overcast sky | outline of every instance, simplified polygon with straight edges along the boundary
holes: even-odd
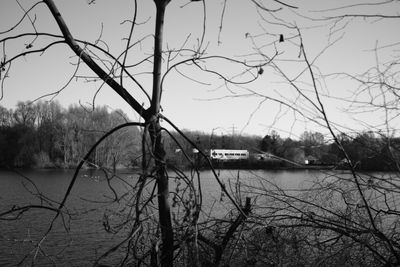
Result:
[[[207,56],[214,55],[229,57],[253,63],[262,61],[278,52],[275,63],[291,78],[297,77],[305,69],[304,56],[299,54],[297,31],[283,26],[283,21],[299,26],[308,58],[314,63],[318,89],[329,117],[341,131],[368,129],[386,119],[388,114],[365,109],[363,113],[352,113],[350,102],[359,88],[359,84],[334,73],[360,74],[375,66],[377,62],[385,62],[398,58],[398,46],[392,45],[400,42],[398,33],[399,19],[346,19],[335,22],[320,19],[339,14],[353,13],[397,15],[400,10],[400,1],[392,1],[382,6],[368,5],[350,7],[346,10],[334,8],[355,4],[361,1],[344,1],[314,0],[286,1],[297,9],[279,5],[272,1],[261,1],[267,8],[283,10],[274,13],[258,12],[253,2],[245,0],[227,0],[224,14],[224,1],[206,1],[205,35],[202,48],[207,48]],[[184,65],[169,72],[164,81],[162,100],[163,113],[182,128],[207,132],[226,133],[265,135],[275,128],[282,136],[297,135],[306,130],[324,131],[314,122],[321,122],[314,107],[299,95],[289,83],[270,65],[263,67],[263,74],[255,82],[238,86],[227,84],[218,76],[203,72],[193,65]],[[61,89],[75,72],[78,59],[65,44],[59,44],[49,49],[42,55],[29,55],[14,62],[3,85],[3,96],[0,105],[13,109],[17,101],[27,101]],[[86,0],[55,0],[56,4],[75,38],[94,42],[101,37],[98,45],[109,50],[116,56],[120,55],[126,45],[125,37],[129,34],[129,22],[122,23],[132,18],[134,10],[133,0],[97,0],[90,6]],[[166,12],[164,49],[197,49],[202,38],[204,15],[202,3],[183,0],[172,0]],[[155,8],[153,2],[148,0],[138,0],[137,25],[133,33],[133,41],[138,43],[130,52],[126,61],[133,65],[152,55]],[[55,99],[65,106],[81,103],[87,106],[102,83],[83,78],[74,80]],[[201,64],[240,83],[252,77],[243,66],[222,60],[210,60]],[[15,0],[1,0],[0,5],[0,32],[12,27],[23,15],[23,11]],[[38,32],[59,33],[58,27],[43,3],[34,8],[30,14]],[[103,86],[96,97],[95,105],[106,105],[124,110],[133,121],[139,117],[107,86]],[[146,61],[141,65],[130,69],[131,73],[151,95],[151,62]],[[0,48],[1,58],[25,51],[32,37],[14,42],[7,42],[5,47]],[[316,100],[309,74],[306,72],[299,76],[298,83],[306,96]],[[133,83],[126,79],[123,85],[147,107],[148,100]],[[24,20],[13,32],[0,35],[0,39],[26,31],[34,31],[28,20]],[[30,49],[39,48],[52,41],[48,38],[38,38]],[[186,57],[172,52],[169,67]],[[93,74],[81,65],[77,76],[89,76]],[[20,1],[23,8],[28,9],[35,1]],[[368,94],[359,93],[357,99],[368,100]],[[285,42],[278,42],[280,34],[284,34]],[[223,13],[222,31],[218,31]],[[164,73],[168,66],[165,59],[163,69]],[[396,126],[397,118],[389,122]],[[293,106],[302,111],[295,113]],[[256,68],[250,73],[257,74]]]

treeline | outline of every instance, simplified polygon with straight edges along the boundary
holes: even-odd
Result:
[[[19,102],[14,110],[0,106],[0,167],[70,168],[76,166],[91,147],[102,135],[112,128],[127,121],[127,116],[120,110],[110,111],[105,107],[97,107],[93,110],[87,110],[80,106],[71,106],[65,109],[57,101],[30,104],[26,102]],[[210,134],[186,130],[185,135],[191,140],[203,151],[207,153],[211,149],[244,149],[249,150],[252,156],[250,160],[254,164],[249,166],[269,168],[284,167],[291,167],[307,162],[311,165],[328,165],[346,169],[347,165],[343,151],[337,144],[320,133],[307,131],[302,134],[299,139],[283,138],[275,131],[262,137],[257,135],[249,136]],[[371,132],[364,132],[352,135],[340,134],[338,138],[351,162],[360,170],[377,171],[398,170],[398,164],[400,160],[400,139],[377,135]],[[131,167],[139,164],[141,157],[141,135],[138,128],[130,127],[121,130],[110,136],[91,154],[88,162],[94,167]],[[173,165],[181,167],[189,167],[185,157],[190,158],[194,164],[205,165],[205,161],[184,138],[175,132],[165,132],[164,145],[167,156],[167,163]],[[262,157],[263,152],[273,154],[274,158]]]
[[[343,149],[339,148],[337,144],[318,132],[307,131],[300,135],[299,139],[285,138],[280,137],[278,133],[274,131],[264,136],[212,135],[199,132],[185,131],[183,132],[201,149],[207,153],[210,149],[247,149],[251,152],[250,167],[254,166],[263,168],[292,167],[303,165],[307,162],[311,165],[328,165],[332,167],[346,169],[348,165],[344,151],[358,170],[373,171],[380,171],[399,170],[400,156],[400,138],[389,138],[385,136],[379,136],[371,132],[364,132],[351,135],[341,133],[338,137]],[[198,155],[188,143],[175,133],[170,134],[183,145],[179,148],[172,138],[165,137],[166,147],[168,159],[173,164],[178,164],[184,161],[185,154],[191,158],[193,163],[204,165],[205,163]],[[272,154],[277,157],[270,158],[261,156],[266,153]]]
[[[269,151],[279,156],[298,162],[305,162],[307,159],[311,164],[318,165],[332,165],[338,168],[345,168],[349,167],[346,158],[346,154],[356,169],[368,171],[381,171],[398,170],[398,164],[400,161],[400,139],[376,134],[370,131],[353,134],[341,134],[337,136],[338,140],[342,147],[340,147],[331,139],[327,139],[320,133],[307,131],[302,134],[298,141],[287,139],[282,139],[278,136],[264,136],[261,148],[265,151]]]
[[[58,102],[38,102],[31,104],[24,102],[19,102],[14,110],[0,106],[0,167],[20,167],[61,168],[75,167],[81,160],[95,142],[110,129],[126,121],[126,115],[120,110],[109,112],[106,107],[98,107],[89,111],[80,106],[71,106],[65,110]],[[137,128],[130,127],[121,130],[110,136],[92,153],[89,159],[90,165],[111,167],[128,166],[134,165],[139,152],[140,136]]]

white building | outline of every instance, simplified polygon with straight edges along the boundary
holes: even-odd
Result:
[[[248,150],[241,150],[221,149],[211,149],[210,152],[210,157],[211,159],[224,160],[240,160],[247,159],[249,158],[249,154]]]

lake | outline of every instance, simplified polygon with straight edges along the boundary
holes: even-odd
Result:
[[[59,266],[80,266],[93,264],[94,259],[121,240],[121,235],[109,233],[104,231],[104,213],[112,214],[113,209],[123,209],[122,205],[111,201],[114,195],[113,189],[119,194],[129,190],[129,185],[137,181],[137,175],[133,172],[119,172],[120,180],[112,181],[112,190],[107,185],[107,180],[101,172],[85,170],[81,172],[67,202],[67,206],[72,215],[71,219],[65,222],[70,232],[66,231],[62,221],[58,220],[52,231],[42,244],[42,249],[51,257],[43,257],[39,252],[35,263],[41,266],[51,266],[55,263]],[[19,173],[0,170],[0,213],[13,207],[20,207],[24,205],[46,203],[50,198],[55,207],[62,200],[73,174],[73,170],[32,170]],[[33,247],[42,237],[55,213],[36,208],[25,213],[19,220],[0,220],[0,266],[13,266],[21,262],[23,266],[30,265],[33,256],[36,252]],[[220,170],[219,175],[227,188],[234,188],[234,183],[238,178],[242,182],[255,185],[274,183],[287,190],[296,190],[310,187],[313,183],[321,177],[321,172],[311,170],[277,171],[256,170],[252,171],[239,170]],[[210,171],[201,171],[201,181],[203,196],[203,206],[210,207],[216,203],[222,204],[212,210],[214,214],[218,213],[222,215],[229,210],[230,204],[226,196],[222,194],[220,187]],[[171,189],[175,186],[176,181],[172,178]],[[24,260],[24,255],[31,255]],[[35,186],[30,182],[34,182]]]

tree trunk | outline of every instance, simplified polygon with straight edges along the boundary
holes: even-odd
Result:
[[[158,116],[160,111],[161,89],[161,74],[162,52],[162,37],[165,9],[170,0],[154,0],[157,10],[155,30],[155,34],[153,72],[153,88],[151,104],[150,108],[146,110],[123,86],[119,84],[93,60],[89,54],[83,49],[79,45],[73,37],[55,4],[53,0],[43,0],[48,7],[56,21],[65,39],[65,41],[70,47],[87,65],[91,69],[102,79],[132,107],[149,124],[152,143],[152,148],[157,168],[158,201],[159,209],[159,216],[162,240],[161,255],[161,266],[169,267],[173,265],[173,231],[169,203],[169,196],[168,179],[165,169],[165,153],[163,147],[161,135],[161,129]]]
[[[162,242],[161,251],[161,266],[166,267],[173,266],[173,242],[174,240],[169,201],[169,183],[165,165],[165,152],[163,146],[161,132],[161,128],[158,115],[160,111],[161,89],[161,74],[162,52],[162,41],[165,9],[169,1],[170,0],[155,0],[157,11],[156,18],[154,51],[153,74],[153,84],[152,101],[150,109],[150,126],[149,130],[151,136],[153,153],[157,170],[157,178],[158,200],[160,226]]]
[[[161,253],[161,266],[173,266],[173,229],[172,225],[170,208],[169,199],[169,184],[168,177],[166,172],[165,159],[165,152],[163,146],[161,134],[161,128],[158,120],[150,125],[150,133],[152,137],[153,151],[155,159],[156,168],[157,168],[156,174],[158,195],[158,201],[159,215],[161,235],[162,240]]]

